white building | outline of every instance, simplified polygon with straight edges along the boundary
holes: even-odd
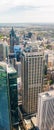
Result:
[[[38,121],[39,129],[42,130],[50,130],[53,126],[54,128],[54,89],[53,91],[43,92],[45,93],[40,93],[38,99]]]

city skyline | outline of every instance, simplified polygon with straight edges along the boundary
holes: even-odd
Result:
[[[47,23],[4,23],[0,23],[0,130],[37,130],[53,130],[54,128],[54,83],[54,24]],[[51,89],[53,93],[52,98],[51,96]],[[19,8],[22,6],[24,7],[24,5],[20,5]],[[34,4],[33,6],[31,6],[29,7],[33,8]],[[36,8],[40,8],[39,6]],[[43,96],[42,94],[41,92],[43,92]],[[11,22],[11,18],[10,21]],[[40,99],[39,97],[40,95]]]
[[[27,1],[22,0],[18,1],[17,0],[13,1],[15,0],[9,1],[11,0],[5,1],[7,0],[2,0],[0,4],[0,23],[6,23],[4,22],[9,23],[22,23],[26,22],[25,23],[29,22],[30,24],[30,22],[35,23],[41,23],[39,22],[44,23],[54,23],[54,16],[53,18],[54,10],[54,4],[53,0],[44,0],[46,1],[42,0],[38,1],[40,0],[33,0],[35,1],[29,0],[25,0]]]

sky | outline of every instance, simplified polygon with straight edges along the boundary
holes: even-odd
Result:
[[[1,0],[0,5],[0,23],[54,23],[54,0]]]

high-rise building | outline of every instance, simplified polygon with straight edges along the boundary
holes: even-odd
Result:
[[[30,50],[30,47],[29,47],[27,48],[26,49],[23,53],[21,59],[21,64],[22,72],[21,70],[22,74],[21,72],[22,82],[22,88],[23,86],[22,90],[23,88],[22,92],[23,90],[22,103],[23,107],[26,113],[27,112],[28,114],[32,113],[36,113],[37,109],[38,96],[38,92],[39,94],[42,90],[43,84],[43,62],[44,64],[43,60],[44,62],[43,57],[43,53],[42,49],[40,52],[38,48],[33,48],[32,46]]]
[[[17,130],[17,128],[18,126],[17,127],[18,121],[18,99],[17,95],[18,97],[17,92],[17,73],[15,69],[9,65],[5,64],[7,63],[1,62],[0,63],[0,130],[2,129],[3,130],[13,130],[14,126],[16,129]]]
[[[54,90],[50,91],[49,91],[42,93],[40,93],[38,99],[38,125],[40,130],[52,130],[50,129],[54,128]]]
[[[14,30],[12,26],[12,28],[10,32],[10,52],[13,53],[14,51],[14,45],[18,45],[19,43],[19,37],[17,36],[16,35]]]
[[[7,42],[0,42],[0,61],[5,61],[8,56],[9,52],[9,46]]]

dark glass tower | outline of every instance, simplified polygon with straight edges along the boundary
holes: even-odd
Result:
[[[0,130],[13,130],[14,126],[16,129],[17,130],[18,126],[19,125],[15,125],[18,124],[18,105],[17,90],[17,74],[16,70],[12,67],[8,66],[6,63],[2,62],[0,62]]]
[[[14,48],[15,38],[16,36],[13,28],[12,26],[12,30],[10,32],[10,52],[13,53],[14,53]]]
[[[17,36],[16,35],[14,30],[12,26],[12,28],[10,32],[10,53],[14,53],[14,45],[18,45],[19,43],[19,37]]]

